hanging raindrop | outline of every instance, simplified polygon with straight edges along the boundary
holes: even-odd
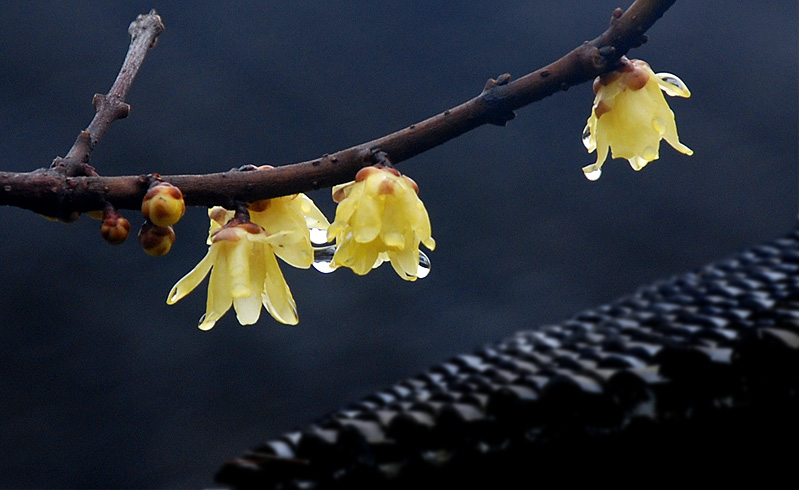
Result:
[[[206,318],[206,314],[203,314],[200,318],[198,322],[198,325],[200,325],[204,322]]]
[[[417,273],[417,278],[424,278],[428,276],[430,272],[431,267],[431,263],[429,258],[424,252],[420,250],[419,253],[419,265]]]
[[[336,245],[326,245],[328,246],[314,247],[314,256],[313,267],[318,271],[324,273],[333,273],[336,269],[330,266],[331,263],[336,250]],[[416,277],[419,278],[424,278],[429,275],[431,268],[431,262],[429,258],[421,249],[419,252],[419,264]]]
[[[592,151],[591,137],[591,133],[589,125],[586,125],[582,133],[582,141],[585,147],[590,151]]]
[[[671,96],[675,96],[686,97],[690,96],[690,91],[684,82],[678,77],[670,73],[659,73],[655,75],[667,85],[660,84],[661,89]]]
[[[313,244],[322,245],[328,243],[327,236],[327,230],[318,228],[309,228],[310,236],[310,240]]]
[[[318,271],[324,273],[332,273],[335,269],[330,266],[332,260],[336,249],[335,245],[327,245],[329,246],[314,247],[314,256],[313,267]]]
[[[601,175],[602,171],[601,168],[597,168],[597,169],[589,171],[584,171],[584,173],[587,179],[591,181],[595,181],[599,179]]]

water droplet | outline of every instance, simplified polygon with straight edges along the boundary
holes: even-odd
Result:
[[[318,247],[314,247],[314,256],[313,267],[318,271],[324,273],[332,273],[335,269],[330,266],[332,260],[336,249],[335,245],[327,245],[329,246]]]
[[[599,179],[601,175],[602,171],[601,168],[598,168],[594,170],[586,171],[584,169],[584,173],[587,179],[591,181],[595,181]]]
[[[419,253],[419,265],[417,273],[417,278],[424,278],[428,276],[430,272],[431,267],[431,263],[429,258],[424,252],[420,250]]]
[[[329,243],[327,239],[327,230],[318,228],[309,228],[310,236],[310,241],[314,244],[325,244]]]
[[[314,247],[314,256],[313,267],[318,271],[324,273],[333,273],[336,269],[330,266],[331,263],[336,250],[336,245],[329,245],[328,246],[318,247]],[[419,252],[419,266],[417,272],[417,278],[424,278],[429,275],[431,268],[431,262],[429,258],[421,249]]]
[[[198,325],[200,325],[204,322],[206,318],[206,314],[203,314],[200,318],[198,322]]]
[[[590,150],[592,146],[590,139],[591,139],[591,133],[589,125],[586,125],[582,133],[582,141],[585,147]]]
[[[671,96],[678,96],[685,97],[690,96],[690,91],[682,80],[678,77],[670,73],[659,73],[655,75],[665,84],[659,84],[662,90]]]
[[[657,117],[653,119],[652,123],[653,129],[658,132],[661,136],[666,133],[666,125],[664,120],[658,117]]]

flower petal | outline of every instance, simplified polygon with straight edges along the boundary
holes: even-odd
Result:
[[[234,298],[245,297],[254,293],[250,288],[250,257],[254,248],[251,241],[243,237],[240,241],[232,243],[225,242],[221,242],[220,245],[225,248],[222,254],[226,257],[227,263],[227,271],[229,279],[229,288],[230,292]]]
[[[248,325],[256,323],[260,316],[262,301],[263,282],[266,274],[266,270],[264,257],[265,249],[268,245],[264,243],[257,243],[249,256],[250,280],[249,288],[252,294],[244,297],[233,297],[233,305],[237,315],[237,319],[241,325]]]
[[[199,326],[200,329],[207,330],[213,327],[218,319],[220,319],[231,307],[233,298],[230,291],[230,282],[227,270],[227,261],[224,253],[220,253],[217,257],[209,280],[206,313],[202,321]]]
[[[199,285],[211,269],[217,256],[218,248],[211,246],[202,260],[188,273],[175,284],[168,295],[167,304],[172,305],[184,297]]]
[[[272,253],[266,252],[264,255],[266,272],[262,298],[263,305],[274,318],[284,324],[297,325],[298,319],[296,304],[289,288],[283,276],[276,259]]]
[[[358,202],[358,206],[353,214],[351,219],[354,241],[361,243],[366,243],[370,242],[376,238],[380,232],[382,223],[383,204],[377,196],[370,195],[366,195]]]

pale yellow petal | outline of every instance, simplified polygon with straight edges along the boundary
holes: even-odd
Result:
[[[382,222],[380,232],[380,239],[388,248],[400,250],[406,247],[405,235],[406,231],[410,226],[408,212],[407,208],[395,198],[386,199],[384,211],[382,217]]]
[[[352,269],[356,274],[363,275],[368,273],[374,266],[380,252],[380,248],[372,244],[362,244],[350,239],[346,239],[338,245],[330,266],[337,267],[345,266]]]
[[[297,325],[298,319],[296,304],[289,288],[284,278],[274,255],[270,253],[264,254],[266,272],[262,300],[264,306],[272,317],[284,324]]]
[[[409,247],[400,251],[390,251],[388,252],[391,264],[400,277],[406,280],[413,281],[417,279],[419,262],[419,254],[418,243],[416,247]]]
[[[353,232],[353,239],[360,243],[366,243],[370,242],[376,238],[380,232],[382,223],[383,205],[379,197],[366,195],[360,200],[357,208],[353,214],[351,221]]]
[[[247,296],[233,298],[233,305],[237,315],[237,319],[241,325],[248,325],[256,323],[260,316],[262,301],[262,294],[266,271],[264,255],[264,249],[267,245],[263,243],[259,243],[254,246],[249,258],[250,279],[250,283],[249,287],[251,294]]]
[[[296,200],[302,211],[305,217],[307,227],[314,228],[327,229],[329,225],[328,220],[315,204],[311,198],[306,195],[301,193],[298,196]]]
[[[436,248],[436,244],[435,240],[431,237],[427,237],[426,239],[422,240],[422,242],[428,249],[432,251]]]
[[[222,243],[223,252],[226,256],[227,262],[227,272],[229,276],[229,288],[233,297],[246,297],[254,293],[250,288],[250,255],[254,246],[250,240],[242,239],[233,243]]]
[[[227,262],[225,254],[221,253],[217,257],[209,280],[206,313],[202,322],[200,323],[199,328],[205,330],[212,328],[218,319],[220,319],[231,307],[233,298],[230,291],[230,281],[227,272]]]
[[[218,248],[212,245],[202,260],[188,273],[175,284],[168,295],[167,304],[172,305],[184,297],[199,285],[211,269],[217,256]]]

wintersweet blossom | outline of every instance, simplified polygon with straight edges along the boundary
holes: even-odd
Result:
[[[249,207],[251,220],[265,229],[267,233],[276,235],[272,245],[275,254],[288,264],[298,268],[309,268],[314,260],[314,253],[310,238],[310,228],[326,230],[329,226],[328,220],[316,206],[311,199],[303,193],[292,195],[254,202]]]
[[[309,197],[302,193],[292,195],[257,201],[250,204],[248,208],[250,216],[250,221],[262,227],[267,233],[272,236],[271,245],[275,254],[287,263],[298,268],[308,268],[312,265],[314,258],[313,248],[310,239],[310,229],[315,228],[325,230],[330,226],[328,220]],[[211,220],[210,234],[228,222],[235,213],[216,206],[208,213]]]
[[[270,235],[258,224],[233,218],[223,226],[213,226],[209,238],[210,245],[207,254],[190,272],[177,282],[168,295],[167,304],[174,304],[196,288],[210,271],[208,287],[206,312],[199,325],[199,329],[208,330],[233,306],[236,312],[238,321],[243,325],[254,324],[259,318],[262,304],[275,319],[286,324],[298,324],[296,304],[277,262],[272,244],[281,236]],[[214,218],[219,218],[221,208],[214,208],[208,211],[213,223],[220,223]]]
[[[690,97],[690,92],[685,84],[676,76],[668,73],[654,73],[647,63],[641,60],[629,60],[622,58],[624,65],[619,70],[597,77],[593,86],[596,95],[591,113],[583,133],[583,142],[589,152],[597,151],[597,162],[582,168],[587,177],[593,181],[600,176],[602,166],[608,155],[608,146],[611,150],[613,158],[626,158],[634,170],[640,170],[649,162],[658,158],[660,140],[665,139],[673,148],[690,156],[694,151],[679,142],[674,116],[661,91],[671,96]]]
[[[361,276],[388,260],[399,276],[406,280],[414,281],[419,275],[419,244],[423,243],[430,250],[435,249],[435,242],[431,235],[431,227],[427,211],[418,196],[418,188],[413,181],[392,168],[380,167],[365,167],[358,172],[354,181],[333,188],[333,199],[338,202],[335,219],[328,229],[328,240],[336,240],[336,251],[330,264],[331,268],[348,267]]]
[[[238,321],[243,325],[255,323],[259,319],[261,303],[275,319],[286,324],[298,324],[296,304],[279,267],[276,256],[295,267],[309,268],[314,257],[309,228],[326,229],[330,224],[310,198],[302,193],[254,202],[249,205],[249,219],[237,218],[234,212],[218,206],[209,209],[210,228],[207,243],[210,249],[200,263],[174,286],[168,297],[167,304],[173,304],[194,289],[210,271],[207,311],[200,324],[200,329],[210,329],[232,305],[236,309]]]

